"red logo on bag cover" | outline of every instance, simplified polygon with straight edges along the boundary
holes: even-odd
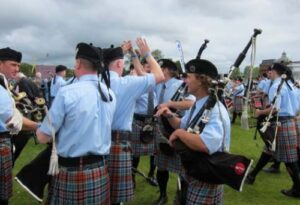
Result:
[[[238,175],[242,175],[245,171],[245,165],[243,163],[239,162],[237,164],[236,162],[234,169],[236,174]]]

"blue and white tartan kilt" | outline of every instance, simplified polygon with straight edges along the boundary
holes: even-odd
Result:
[[[188,183],[188,188],[187,195],[186,200],[187,198],[186,205],[222,205],[223,203],[224,186],[223,185],[211,184],[203,182],[201,182],[190,177],[185,177]]]
[[[108,205],[110,204],[110,181],[107,167],[105,164],[104,159],[103,161],[87,165],[80,167],[66,167],[60,166],[58,175],[52,177],[52,179],[49,185],[50,186],[49,191],[48,198],[46,204],[52,205],[65,204],[83,205],[87,204]]]
[[[13,185],[12,176],[12,160],[11,143],[11,139],[9,138],[0,138],[0,199],[4,200],[8,200],[12,195],[12,183]]]
[[[132,200],[134,195],[134,192],[132,176],[132,164],[131,147],[129,141],[124,141],[116,142],[112,141],[110,152],[108,156],[108,168],[110,177],[111,187],[111,203],[115,203],[126,202]]]
[[[133,120],[131,136],[131,143],[132,151],[132,155],[138,157],[138,156],[147,155],[153,155],[155,150],[155,136],[153,136],[153,141],[146,144],[140,141],[140,132],[142,128],[145,124],[143,121],[135,120]],[[154,126],[154,135],[155,135],[157,127],[158,126]]]
[[[174,155],[170,156],[168,156],[162,153],[159,149],[159,143],[162,142],[161,138],[163,137],[160,131],[158,131],[156,137],[156,154],[154,158],[154,162],[158,169],[159,170],[163,170],[173,172],[179,174],[183,173],[184,171],[181,161],[180,157],[179,155],[175,153]]]
[[[297,146],[299,150],[300,148],[300,116],[297,116],[295,119],[296,128],[297,134]]]
[[[294,162],[298,161],[297,146],[297,136],[296,127],[294,119],[290,119],[288,120],[280,121],[280,126],[278,127],[276,139],[276,147],[275,151],[274,156],[278,161],[285,162]]]
[[[243,111],[243,97],[234,97],[233,108],[233,112],[240,113]]]

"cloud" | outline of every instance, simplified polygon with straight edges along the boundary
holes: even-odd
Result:
[[[76,44],[80,42],[90,42],[102,47],[107,47],[111,44],[120,45],[123,40],[130,39],[134,42],[137,36],[145,35],[152,49],[161,49],[165,57],[177,59],[179,55],[176,49],[175,41],[180,40],[183,48],[186,61],[195,57],[204,39],[211,40],[202,56],[214,62],[222,72],[227,72],[249,40],[253,32],[253,28],[257,27],[263,29],[263,33],[257,37],[256,52],[256,65],[260,63],[262,59],[279,58],[282,52],[286,51],[288,56],[293,60],[299,60],[299,51],[300,39],[299,34],[300,2],[293,0],[289,1],[277,0],[254,0],[248,1],[230,0],[222,1],[188,0],[143,1],[133,0],[122,1],[72,0],[46,0],[42,1],[36,0],[29,0],[25,2],[20,0],[11,0],[1,5],[0,12],[0,47],[10,46],[23,52],[25,62],[31,62],[34,58],[38,63],[57,64],[65,64],[73,67],[74,52]],[[250,50],[241,68],[250,63]]]

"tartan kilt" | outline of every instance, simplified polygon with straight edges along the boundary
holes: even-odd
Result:
[[[105,164],[104,159],[103,161],[83,166],[84,167],[66,167],[60,166],[58,175],[52,177],[52,179],[49,185],[50,186],[47,200],[46,204],[54,205],[61,204],[79,204],[77,205],[92,204],[103,205],[110,204],[110,184],[107,166]]]
[[[243,111],[243,97],[234,97],[233,108],[233,112],[240,113]]]
[[[294,162],[298,161],[297,146],[297,136],[296,127],[294,119],[288,119],[290,120],[279,121],[282,125],[278,127],[276,139],[276,149],[274,155],[277,160],[283,162]]]
[[[268,104],[269,106],[269,102],[268,95],[265,95],[263,98],[263,108],[264,110],[267,106]]]
[[[0,199],[4,200],[8,200],[12,195],[12,186],[13,182],[12,177],[12,160],[11,143],[11,139],[9,138],[0,138]]]
[[[163,125],[160,122],[158,126],[158,131],[156,135],[155,153],[154,162],[158,169],[159,170],[168,171],[173,172],[179,174],[184,173],[183,167],[181,163],[181,160],[179,155],[175,153],[174,155],[170,156],[168,156],[162,153],[159,148],[159,143],[163,141],[165,141],[161,139],[165,138],[162,133],[159,127]]]
[[[215,205],[219,205],[223,204],[224,185],[211,184],[203,182],[201,182],[190,177],[187,177],[188,185],[187,198],[186,205],[200,205],[198,204],[205,205],[209,205],[213,204]]]
[[[149,143],[145,144],[146,143],[141,142],[140,137],[140,131],[145,124],[143,121],[135,120],[133,120],[131,136],[131,140],[132,154],[133,156],[152,155],[154,154],[155,146],[155,136],[154,137],[153,135],[153,141]],[[156,132],[156,127],[158,126],[154,126],[154,136]]]
[[[132,175],[132,164],[131,147],[129,141],[124,141],[116,142],[112,141],[110,153],[108,156],[108,168],[110,177],[111,187],[111,203],[116,203],[125,202],[129,201],[133,199],[134,193]]]
[[[297,134],[297,146],[299,150],[300,148],[300,116],[297,116],[295,119],[296,128]]]

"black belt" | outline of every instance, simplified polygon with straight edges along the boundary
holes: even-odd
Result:
[[[130,139],[130,133],[129,131],[125,131],[113,130],[112,133],[112,141],[116,142],[125,141],[129,141]]]
[[[11,135],[7,132],[4,132],[0,133],[0,138],[3,139],[7,138],[11,138]]]
[[[279,116],[278,119],[280,121],[285,121],[290,120],[296,118],[293,116]]]
[[[78,167],[86,165],[93,164],[98,162],[102,162],[104,160],[103,156],[99,155],[89,155],[87,156],[67,158],[59,156],[58,157],[58,161],[59,165],[67,167]]]
[[[138,114],[134,114],[134,119],[140,121],[145,122],[147,120],[152,120],[153,118],[153,116],[151,115],[146,115]]]

